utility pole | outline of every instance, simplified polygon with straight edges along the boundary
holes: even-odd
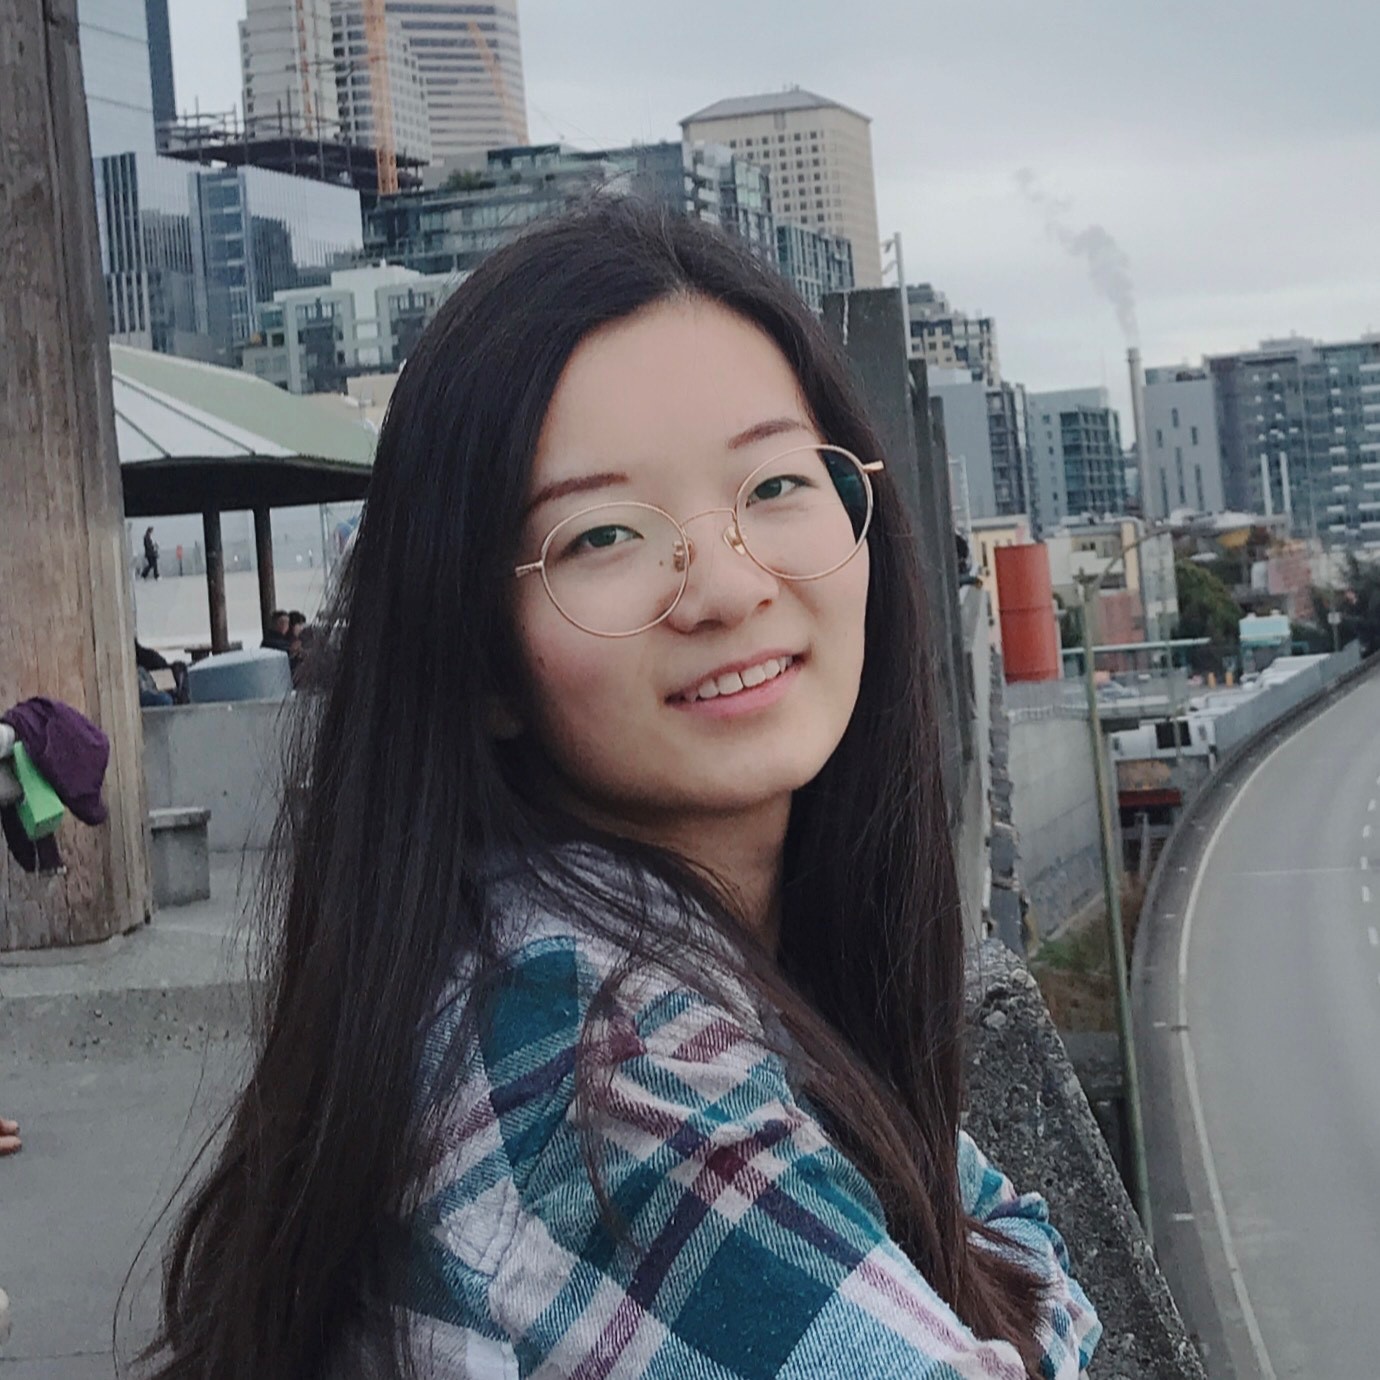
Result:
[[[110,819],[93,829],[66,821],[58,836],[66,872],[28,875],[0,851],[0,950],[71,945],[104,939],[144,923],[150,906],[141,728],[134,657],[129,557],[126,547],[92,168],[78,40],[77,0],[0,0],[0,298],[0,709],[36,695],[65,701],[102,727],[112,744],[104,791]]]
[[[1096,633],[1094,625],[1101,582],[1114,561],[1099,573],[1081,572],[1077,577],[1081,592],[1084,672],[1104,887],[1105,917],[1116,1009],[1128,1119],[1134,1204],[1146,1237],[1153,1246],[1153,1229],[1137,1063],[1130,1003],[1120,891],[1119,849],[1109,798],[1109,784],[1105,767],[1105,746],[1098,712],[1094,660]],[[1123,560],[1130,548],[1125,548],[1116,559]]]

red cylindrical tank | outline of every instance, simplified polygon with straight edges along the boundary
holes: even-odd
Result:
[[[1060,638],[1053,597],[1047,548],[1041,542],[997,547],[994,553],[1000,615],[1003,659],[1006,681],[1038,681],[1059,679],[1061,675]]]

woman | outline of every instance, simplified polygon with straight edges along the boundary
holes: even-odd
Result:
[[[210,1177],[187,1207],[168,1261],[157,1376],[1061,1376],[1081,1371],[1100,1330],[1038,1198],[1019,1198],[960,1132],[962,931],[944,812],[912,534],[841,362],[786,283],[708,227],[609,199],[497,252],[452,296],[408,360],[382,430],[369,501],[329,625],[338,630],[304,761],[305,801],[289,818],[283,884],[269,895],[268,1008],[256,1065]]]

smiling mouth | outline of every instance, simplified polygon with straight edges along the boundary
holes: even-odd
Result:
[[[670,696],[672,703],[693,703],[705,700],[726,699],[774,680],[799,661],[800,657],[788,655],[781,657],[769,657],[754,665],[708,678],[692,689]]]

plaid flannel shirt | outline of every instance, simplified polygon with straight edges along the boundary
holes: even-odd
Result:
[[[638,1377],[654,1380],[813,1380],[835,1376],[1025,1379],[1025,1369],[1009,1343],[976,1339],[890,1238],[875,1192],[796,1096],[783,1060],[768,1049],[763,1027],[676,984],[668,975],[638,978],[600,1042],[611,1067],[607,1116],[598,1129],[602,1180],[627,1234],[609,1232],[589,1179],[572,1113],[576,1042],[591,999],[619,956],[577,929],[548,918],[528,927],[506,962],[493,1020],[468,1051],[460,1086],[432,1086],[455,1021],[440,1020],[430,1035],[424,1093],[439,1131],[439,1155],[421,1187],[411,1225],[412,1259],[406,1306],[412,1343],[423,1377],[483,1380]],[[1068,1274],[1068,1254],[1040,1196],[1019,1194],[960,1132],[959,1169],[964,1207],[1008,1238],[1029,1248],[1049,1290],[1040,1337],[1048,1380],[1075,1380],[1087,1365],[1102,1329],[1087,1298]]]

